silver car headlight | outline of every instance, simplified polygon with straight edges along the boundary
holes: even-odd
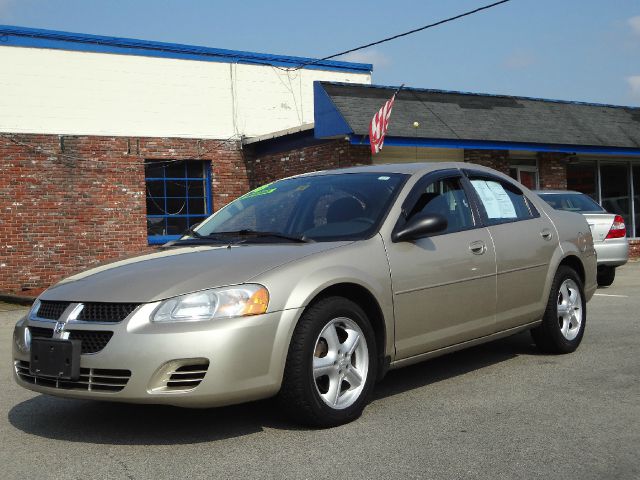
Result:
[[[237,286],[205,290],[164,300],[151,315],[151,321],[159,323],[167,322],[204,321],[219,318],[239,317],[262,314],[267,311],[269,296],[267,289],[261,285],[255,284],[248,284]]]
[[[27,313],[27,318],[31,318],[35,317],[40,307],[41,303],[39,299],[36,299],[32,305],[32,306],[28,314]]]

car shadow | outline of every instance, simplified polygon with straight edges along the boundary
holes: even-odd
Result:
[[[65,399],[43,395],[39,395],[14,406],[8,413],[8,420],[16,428],[26,433],[50,439],[98,444],[143,445],[191,444],[223,440],[261,432],[265,428],[285,430],[306,430],[292,423],[280,413],[272,400],[259,401],[241,405],[209,409],[187,409],[169,406],[128,404]],[[373,401],[380,401],[386,398],[467,373],[523,355],[537,355],[529,335],[525,333],[441,357],[391,372],[377,385]]]

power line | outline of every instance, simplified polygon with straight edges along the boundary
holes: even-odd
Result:
[[[384,43],[406,36],[456,20],[497,6],[508,2],[511,0],[502,0],[463,13],[458,15],[454,16],[405,32],[373,42],[334,54],[302,64],[294,68],[280,67],[275,67],[279,69],[289,71],[293,71],[337,57]]]

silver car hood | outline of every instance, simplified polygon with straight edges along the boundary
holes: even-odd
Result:
[[[108,302],[141,303],[156,301],[183,294],[208,288],[243,283],[264,272],[289,262],[347,244],[352,242],[319,242],[300,244],[247,244],[229,247],[225,246],[202,246],[174,248],[123,260],[91,269],[67,278],[47,290],[39,297],[43,300],[82,302]]]

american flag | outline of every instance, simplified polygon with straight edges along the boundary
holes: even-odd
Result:
[[[390,117],[396,95],[402,87],[402,86],[395,91],[393,95],[372,118],[369,129],[369,135],[371,151],[374,155],[382,149],[384,141],[384,138],[387,132]]]

